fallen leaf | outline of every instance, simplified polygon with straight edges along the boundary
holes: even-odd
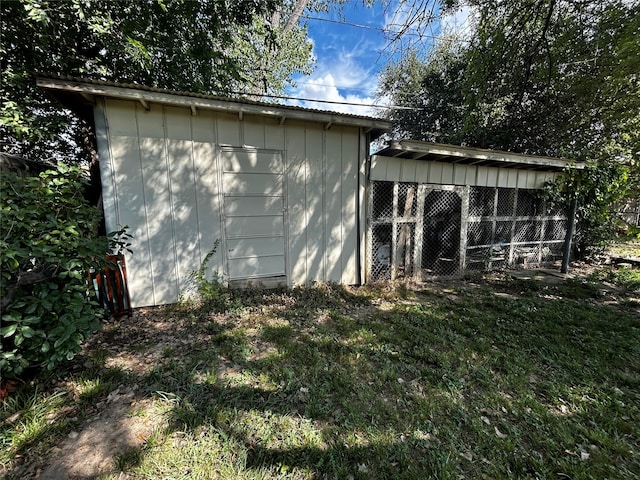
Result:
[[[490,423],[491,423],[489,418],[485,416],[481,416],[481,419],[485,424],[490,425]]]
[[[507,437],[507,435],[501,432],[500,431],[497,427],[494,427],[495,432],[498,437],[502,439]]]
[[[459,453],[460,456],[471,462],[473,461],[473,454],[470,452],[466,452],[464,453]]]
[[[582,461],[585,461],[589,459],[590,458],[590,454],[586,452],[581,452],[580,457]]]

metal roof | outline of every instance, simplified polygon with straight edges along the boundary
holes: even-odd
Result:
[[[460,164],[547,171],[560,171],[570,165],[580,169],[585,167],[582,163],[574,163],[567,159],[515,153],[500,151],[418,141],[405,139],[391,142],[374,154],[381,156]]]
[[[189,107],[195,115],[198,109],[207,109],[237,113],[241,119],[246,114],[274,117],[282,124],[288,119],[306,120],[323,123],[326,130],[335,125],[361,127],[374,139],[391,129],[391,122],[379,118],[340,113],[272,103],[170,90],[150,87],[138,84],[121,84],[112,82],[71,77],[37,77],[37,85],[50,93],[71,108],[95,103],[95,97],[115,98],[138,101],[147,109],[149,103],[158,103],[166,105]]]

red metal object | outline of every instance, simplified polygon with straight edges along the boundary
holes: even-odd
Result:
[[[127,281],[126,266],[125,260],[123,256],[111,255],[107,255],[107,265],[103,272],[90,272],[89,276],[90,282],[93,286],[97,301],[116,318],[126,315],[130,317],[132,313]]]

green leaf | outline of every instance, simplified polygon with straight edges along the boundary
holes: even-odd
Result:
[[[0,328],[0,335],[4,338],[6,338],[12,336],[16,331],[18,327],[18,324],[13,324]]]
[[[35,331],[29,326],[23,326],[21,329],[21,331],[22,335],[26,338],[31,338],[35,335]]]

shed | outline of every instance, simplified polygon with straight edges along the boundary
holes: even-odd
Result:
[[[407,140],[392,142],[373,156],[369,176],[367,280],[426,279],[438,276],[457,275],[476,270],[488,270],[507,267],[530,267],[550,263],[561,258],[567,227],[567,217],[564,208],[545,204],[540,193],[545,182],[551,181],[569,165],[582,166],[563,159]]]
[[[390,128],[390,123],[376,118],[149,88],[139,85],[125,85],[68,78],[39,78],[37,84],[86,117],[93,116],[96,131],[106,229],[111,232],[128,225],[133,238],[132,253],[126,259],[132,307],[173,303],[188,289],[192,272],[196,271],[218,240],[219,244],[208,265],[228,284],[295,285],[323,281],[357,284],[363,282],[365,273],[367,167],[370,142]]]

